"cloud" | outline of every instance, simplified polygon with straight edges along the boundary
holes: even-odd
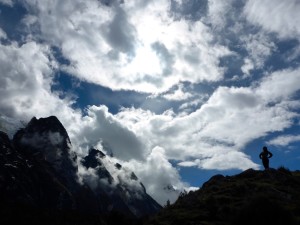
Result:
[[[297,68],[293,69],[288,69],[280,70],[268,75],[263,78],[261,83],[257,89],[256,90],[257,93],[264,99],[271,102],[279,102],[283,100],[286,100],[293,96],[299,89],[300,75],[300,68]]]
[[[248,65],[248,69],[252,62],[252,66],[251,70],[255,68],[256,69],[260,69],[263,67],[266,60],[276,49],[275,44],[270,37],[263,33],[264,32],[258,32],[260,33],[252,34],[248,34],[244,36],[241,37],[242,44],[243,44],[248,53],[248,57],[250,57],[250,62],[248,62],[248,58],[245,59],[245,66]],[[244,73],[243,68],[242,66],[242,70]]]
[[[78,163],[78,170],[77,174],[78,178],[78,182],[81,184],[85,184],[86,183],[94,190],[97,188],[100,183],[104,184],[104,183],[104,182],[100,181],[98,175],[97,177],[97,173],[96,169],[90,168],[86,169],[85,167],[81,165],[80,160],[82,158],[78,158],[77,165]],[[105,183],[107,185],[108,185],[108,181],[107,183]]]
[[[24,126],[20,120],[15,120],[17,119],[13,118],[3,115],[1,115],[2,113],[0,115],[0,130],[8,134],[9,137],[12,138],[16,131],[20,128]]]
[[[193,96],[190,92],[186,91],[184,86],[183,84],[179,84],[174,90],[171,90],[167,92],[162,94],[162,97],[168,100],[175,101],[179,101],[186,100],[192,97]]]
[[[46,117],[51,115],[55,115],[62,121],[64,121],[64,125],[68,127],[76,121],[77,122],[81,116],[81,111],[72,109],[73,99],[67,96],[63,98],[60,97],[60,93],[52,91],[51,87],[53,86],[54,71],[56,68],[56,62],[53,60],[51,51],[47,45],[38,44],[31,41],[24,44],[18,44],[14,42],[6,45],[0,45],[0,66],[2,73],[0,80],[0,95],[2,96],[0,100],[0,109],[2,116],[7,118],[7,120],[12,120],[12,118],[16,118],[20,120],[29,121],[33,116],[40,117]]]
[[[110,193],[120,184],[124,190],[134,192],[130,194],[135,194],[135,196],[139,196],[143,193],[144,187],[140,183],[141,181],[137,178],[132,176],[135,176],[133,172],[127,168],[121,165],[122,161],[119,160],[108,155],[102,158],[98,157],[96,159],[99,163],[97,167],[93,168],[87,168],[82,165],[82,159],[80,156],[78,159],[78,179],[81,184],[87,183],[94,190],[100,187]],[[103,147],[99,146],[102,152],[104,151]],[[117,164],[121,166],[117,168]],[[108,174],[105,173],[108,172]]]
[[[201,169],[208,169],[206,170],[218,168],[220,170],[234,169],[238,168],[244,170],[251,168],[257,169],[260,167],[256,164],[254,164],[248,156],[241,152],[233,151],[231,152],[226,152],[225,154],[221,153],[214,156],[215,157],[201,159],[197,159],[193,161],[185,161],[178,163],[179,166],[188,167],[195,167],[195,166]]]
[[[1,52],[0,55],[0,66],[3,74],[0,78],[0,93],[2,97],[0,107],[2,113],[15,117],[18,115],[28,114],[28,111],[33,112],[35,109],[39,115],[40,111],[47,110],[48,107],[41,107],[49,103],[44,102],[45,98],[51,101],[53,98],[50,93],[52,70],[51,60],[48,58],[49,50],[46,46],[39,45],[33,42],[30,42],[20,46],[16,43],[12,43],[9,45],[0,45]],[[40,97],[44,96],[44,98]]]
[[[64,69],[71,74],[81,79],[108,87],[114,90],[126,89],[144,92],[154,93],[166,91],[174,85],[182,81],[198,82],[203,81],[217,81],[223,79],[224,68],[219,67],[220,59],[225,56],[232,54],[227,47],[214,43],[212,35],[208,27],[200,21],[174,20],[170,13],[170,1],[150,1],[146,4],[126,2],[122,5],[115,2],[107,6],[93,0],[85,1],[78,0],[74,1],[51,1],[51,5],[46,1],[36,3],[28,0],[27,4],[30,12],[38,12],[33,15],[37,17],[36,23],[32,24],[33,20],[27,23],[28,27],[32,27],[33,36],[37,31],[41,39],[45,40],[61,49],[63,56],[72,63]],[[40,29],[36,30],[37,24]]]
[[[267,142],[267,144],[275,146],[280,146],[284,147],[289,145],[290,144],[294,142],[299,142],[300,140],[300,135],[283,135],[278,137],[277,137]]]
[[[233,0],[228,1],[208,0],[208,9],[207,22],[211,23],[213,27],[217,29],[221,29],[225,27],[228,20],[227,19],[227,14],[230,12],[232,12],[232,4]]]
[[[7,39],[7,34],[3,31],[4,30],[0,28],[0,40],[3,39]]]
[[[96,146],[100,143],[106,145],[108,149],[112,152],[114,156],[121,160],[138,159],[143,159],[147,153],[147,149],[146,147],[137,134],[132,131],[121,123],[109,112],[107,107],[102,105],[98,107],[96,106],[90,106],[87,110],[87,115],[82,118],[79,124],[72,126],[77,129],[72,131],[71,133],[74,145],[82,149],[83,153],[87,152],[91,146]]]
[[[244,12],[248,20],[252,23],[261,26],[265,30],[269,32],[276,32],[280,38],[294,38],[299,39],[300,31],[299,25],[298,25],[300,21],[300,17],[299,13],[300,7],[299,1],[295,0],[286,1],[274,0],[259,1],[253,0],[249,0],[245,5]]]
[[[241,68],[242,72],[247,76],[251,75],[250,74],[250,71],[254,69],[254,65],[252,61],[248,58],[245,58],[244,60],[244,64]]]
[[[0,0],[0,3],[5,4],[3,5],[13,6],[14,3],[13,0]]]
[[[242,152],[246,145],[257,138],[263,137],[275,131],[281,131],[293,125],[293,120],[299,116],[294,110],[299,108],[299,104],[295,104],[293,100],[293,96],[299,89],[299,69],[293,70],[283,70],[274,72],[262,78],[260,82],[253,82],[251,86],[247,87],[219,87],[215,91],[204,104],[194,112],[179,117],[175,114],[167,112],[159,115],[139,109],[124,109],[116,115],[125,125],[129,127],[136,133],[141,134],[141,137],[147,137],[148,148],[153,148],[156,146],[163,146],[167,159],[175,159],[183,162],[178,165],[187,166],[197,166],[201,168],[225,170],[234,168],[245,169],[247,167],[258,168],[258,165],[252,162],[250,158]],[[225,159],[222,163],[222,158]],[[192,161],[188,159],[195,159]]]
[[[157,201],[162,205],[165,205],[168,199],[173,203],[177,198],[180,191],[184,190],[184,188],[190,186],[187,184],[182,182],[178,172],[171,164],[166,157],[165,150],[161,147],[157,146],[152,149],[145,162],[141,162],[133,160],[128,162],[123,166],[126,166],[132,170],[135,171],[138,177],[141,178],[142,183],[147,187],[147,193],[151,195]],[[175,188],[173,192],[166,188],[169,187],[167,186]]]
[[[127,17],[126,12],[122,9],[120,5],[114,2],[114,6],[115,10],[112,21],[110,21],[105,24],[103,24],[101,28],[103,29],[103,34],[106,40],[114,50],[125,53],[133,54],[134,52],[136,40],[135,41],[135,36],[136,36],[134,27],[127,21]]]
[[[142,164],[146,161],[150,151],[144,138],[141,138],[140,134],[134,133],[130,128],[125,126],[117,117],[108,112],[108,108],[104,106],[88,106],[85,117],[80,110],[75,110],[71,107],[73,100],[67,97],[62,99],[58,93],[53,92],[51,88],[54,76],[55,62],[51,61],[52,53],[48,47],[34,42],[29,42],[19,46],[16,42],[6,45],[0,45],[1,50],[0,57],[0,64],[3,74],[0,78],[1,82],[0,92],[2,97],[0,106],[1,114],[1,129],[8,129],[11,134],[21,126],[20,122],[15,120],[23,120],[28,121],[32,116],[45,117],[52,115],[56,115],[66,128],[68,132],[73,145],[72,149],[76,151],[81,155],[86,154],[88,149],[93,146],[97,147],[105,145],[106,149],[112,151],[117,158],[123,160],[136,160]],[[91,183],[95,177],[93,171],[81,171],[83,179],[88,179]],[[47,135],[54,144],[60,142],[60,138],[57,134]],[[174,200],[176,195],[173,194]],[[148,183],[152,182],[149,179]],[[154,188],[151,189],[155,192]]]
[[[112,115],[105,106],[92,106],[88,108],[84,117],[70,110],[68,115],[74,115],[73,123],[69,121],[69,116],[63,115],[62,121],[66,126],[73,144],[81,148],[86,152],[90,146],[96,146],[100,143],[104,143],[112,150],[116,157],[125,161],[134,159],[143,163],[149,156],[151,150],[157,146],[163,146],[166,160],[174,159],[184,161],[189,158],[200,159],[199,167],[208,169],[212,168],[220,170],[234,168],[245,169],[245,167],[256,167],[245,154],[241,152],[245,145],[255,139],[266,135],[271,132],[280,131],[291,126],[293,118],[298,117],[296,113],[290,110],[299,107],[291,98],[299,88],[296,84],[298,83],[298,69],[295,70],[285,70],[274,72],[262,79],[258,86],[254,82],[252,87],[237,88],[219,87],[199,109],[192,113],[179,117],[175,114],[168,111],[159,115],[146,110],[132,108],[124,109],[115,115]],[[229,163],[219,163],[224,156]],[[291,77],[291,81],[283,81],[286,76]],[[48,109],[51,113],[51,107],[56,107],[55,103]],[[279,92],[275,90],[286,90]],[[277,87],[275,89],[268,87]]]
[[[200,19],[205,16],[207,12],[208,2],[207,0],[196,0],[198,1],[192,0],[184,0],[186,1],[178,0],[171,0],[171,11],[172,15],[176,20],[185,19],[195,21]]]
[[[183,161],[177,164],[178,165],[182,167],[194,167],[200,164],[200,160],[198,159],[197,159],[193,161]]]

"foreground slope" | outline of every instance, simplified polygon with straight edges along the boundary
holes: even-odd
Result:
[[[225,176],[219,175],[213,176],[210,180],[203,184],[202,188],[179,198],[174,204],[164,209],[156,216],[147,222],[148,225],[152,224],[161,225],[173,224],[198,225],[206,224],[213,225],[220,224],[224,225],[229,224],[245,225],[250,224],[278,224],[282,225],[299,224],[300,220],[300,171],[292,172],[282,167],[277,170],[273,169],[265,171],[256,171],[252,169],[247,170],[235,176]]]

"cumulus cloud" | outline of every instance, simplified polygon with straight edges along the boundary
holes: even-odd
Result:
[[[227,14],[232,11],[232,4],[233,0],[228,1],[208,0],[208,11],[207,22],[208,22],[212,24],[214,28],[219,29],[221,29],[225,27],[228,20],[227,19]]]
[[[81,116],[80,112],[71,108],[73,101],[71,98],[60,98],[59,93],[52,91],[51,87],[53,83],[54,73],[56,66],[56,62],[52,60],[52,54],[49,48],[45,45],[38,44],[35,42],[30,41],[30,42],[20,45],[14,42],[6,45],[0,45],[0,65],[2,72],[0,79],[0,95],[2,96],[0,102],[0,109],[2,116],[9,118],[17,118],[21,120],[28,121],[34,116],[41,117],[46,117],[50,115],[56,115],[59,119],[63,120],[66,126],[68,126],[78,120]]]
[[[209,169],[213,168],[222,170],[235,168],[244,169],[251,167],[258,168],[258,166],[246,155],[241,150],[251,141],[275,131],[282,131],[293,124],[293,119],[299,116],[294,110],[300,107],[291,98],[300,89],[297,85],[299,82],[298,69],[293,70],[283,70],[272,73],[262,79],[259,85],[255,82],[249,87],[219,87],[199,109],[192,113],[179,117],[171,113],[166,113],[159,115],[139,109],[125,109],[116,115],[124,124],[143,137],[147,137],[150,147],[160,146],[164,147],[167,158],[172,159],[184,161],[178,165],[185,166],[196,166]],[[189,161],[190,158],[194,158],[194,161]],[[225,156],[226,160],[222,161]]]
[[[0,3],[5,4],[3,5],[13,6],[14,3],[13,0],[0,0]]]
[[[244,64],[241,68],[242,72],[247,76],[251,75],[250,74],[250,71],[254,69],[254,65],[252,61],[248,58],[245,58],[244,60]]]
[[[37,12],[37,18],[36,22],[39,26],[40,37],[61,49],[63,54],[72,64],[65,69],[81,79],[115,89],[127,89],[152,93],[165,91],[181,81],[199,82],[204,80],[211,81],[216,81],[223,78],[224,68],[218,66],[222,57],[232,54],[227,47],[214,43],[212,35],[208,27],[198,20],[192,22],[184,20],[174,20],[170,13],[170,1],[150,1],[146,4],[126,2],[122,5],[115,1],[108,6],[94,0],[84,1],[79,0],[69,1],[53,1],[49,5],[47,1],[37,3],[30,1],[26,1],[31,12]],[[29,20],[28,26],[33,27],[33,20]],[[38,32],[34,28],[32,32]]]
[[[248,20],[254,24],[260,25],[264,30],[271,32],[276,32],[280,38],[294,38],[299,39],[300,29],[299,27],[300,17],[299,13],[300,7],[299,1],[295,0],[286,1],[274,0],[276,1],[271,0],[261,1],[253,0],[249,0],[246,4],[244,10],[245,15],[246,15]]]
[[[105,190],[109,192],[113,191],[118,185],[121,185],[126,191],[130,191],[134,193],[137,197],[144,192],[144,187],[140,183],[141,181],[135,176],[134,172],[127,168],[121,165],[122,161],[115,158],[109,156],[108,154],[103,157],[96,156],[96,160],[100,163],[94,168],[90,168],[92,167],[87,168],[82,165],[82,159],[80,156],[78,159],[78,174],[79,182],[83,184],[83,183],[87,183],[94,190],[100,187]],[[104,151],[103,147],[99,145],[100,151]],[[99,170],[101,175],[102,173],[103,175],[99,177]],[[104,171],[108,171],[107,175]]]
[[[165,150],[161,147],[157,146],[152,149],[145,162],[136,161],[134,160],[127,163],[124,165],[136,172],[137,176],[140,177],[143,183],[147,188],[147,192],[157,200],[161,205],[165,205],[168,199],[173,203],[177,199],[179,192],[184,190],[184,188],[190,186],[182,182],[178,172],[171,164],[168,160],[165,154]],[[172,187],[173,190],[169,191],[171,190],[167,187]]]
[[[193,161],[185,161],[178,163],[179,166],[186,167],[197,167],[203,169],[215,169],[217,165],[218,170],[226,169],[234,169],[238,168],[244,170],[251,168],[259,169],[258,165],[254,164],[248,156],[241,152],[233,151],[231,152],[226,152],[225,154],[221,153],[211,158],[197,159]]]
[[[282,135],[284,136],[280,136],[273,139],[267,142],[267,144],[275,146],[283,146],[283,147],[287,146],[292,143],[297,142],[299,142],[300,140],[300,135]]]
[[[295,68],[297,69],[288,69],[277,71],[271,74],[264,77],[260,85],[256,90],[259,95],[264,99],[271,102],[280,102],[289,98],[290,97],[299,90],[300,72],[300,68]]]
[[[126,12],[122,9],[120,5],[115,3],[114,6],[116,10],[113,16],[113,19],[105,24],[102,25],[103,33],[104,36],[106,40],[115,51],[117,51],[125,53],[129,53],[133,54],[134,52],[136,40],[135,39],[135,29],[127,20],[127,16]]]
[[[248,53],[248,58],[245,59],[245,63],[243,67],[241,68],[244,73],[248,75],[250,70],[254,69],[259,69],[263,67],[266,60],[276,49],[274,42],[270,39],[271,38],[262,32],[259,32],[259,33],[247,35],[241,37],[241,40],[244,46]]]
[[[46,46],[39,45],[34,42],[30,42],[20,46],[16,42],[9,45],[0,45],[1,52],[0,55],[0,65],[2,70],[2,74],[0,83],[1,103],[1,112],[7,115],[15,116],[19,115],[26,114],[34,108],[38,112],[43,110],[47,110],[47,107],[40,107],[46,104],[40,96],[51,99],[53,98],[49,92],[50,87],[52,70],[51,62],[48,56],[49,50]],[[36,101],[38,99],[41,101]]]
[[[147,149],[144,143],[140,140],[139,136],[121,123],[110,113],[108,112],[108,108],[105,106],[92,106],[87,109],[87,115],[83,117],[79,124],[77,124],[72,128],[77,128],[71,134],[73,138],[73,144],[81,148],[83,153],[86,153],[91,146],[96,146],[100,143],[106,145],[113,155],[120,159],[124,160],[128,160],[133,158],[138,159],[143,159],[147,153]]]
[[[180,84],[175,88],[172,88],[175,90],[170,90],[167,92],[162,94],[161,96],[166,99],[169,100],[175,101],[179,101],[186,100],[192,97],[193,95],[189,92],[185,90],[184,85]]]

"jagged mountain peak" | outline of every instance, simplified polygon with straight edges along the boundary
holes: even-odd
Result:
[[[77,156],[72,147],[67,132],[61,123],[55,116],[38,119],[34,117],[25,128],[19,129],[11,141],[5,132],[0,132],[0,200],[0,209],[5,208],[0,215],[13,215],[15,207],[21,207],[20,215],[29,213],[34,219],[38,210],[47,214],[49,210],[63,216],[66,215],[64,210],[71,210],[86,218],[98,218],[98,214],[103,215],[112,215],[116,213],[127,220],[131,221],[142,216],[153,214],[160,210],[161,206],[148,195],[144,186],[139,182],[137,177],[134,172],[128,171],[119,164],[118,160],[105,155],[102,151],[92,148],[87,155],[80,160],[77,160]],[[9,225],[17,218],[10,216]],[[96,223],[97,224],[107,224],[106,222]],[[91,215],[86,217],[86,211]],[[45,224],[44,220],[38,224]],[[31,209],[36,213],[31,214]],[[24,209],[30,208],[29,212]],[[56,224],[55,220],[52,224]]]
[[[88,155],[83,158],[82,163],[87,169],[91,167],[91,168],[95,168],[102,165],[101,160],[100,162],[99,158],[104,158],[106,155],[101,151],[94,148],[91,148],[89,151]]]
[[[18,135],[29,134],[36,134],[34,133],[42,134],[49,133],[58,135],[62,137],[66,142],[70,143],[70,140],[68,134],[66,130],[62,124],[58,119],[56,116],[49,116],[51,117],[37,119],[36,117],[33,117],[30,121],[25,128],[20,129],[14,136],[14,139],[18,138]]]
[[[52,164],[55,169],[64,175],[69,182],[74,183],[74,179],[77,175],[76,176],[77,171],[76,160],[77,157],[75,152],[71,151],[71,143],[68,134],[66,130],[60,121],[54,116],[49,116],[51,117],[37,119],[36,117],[33,117],[26,127],[19,130],[16,133],[13,137],[13,142],[16,147],[21,150],[25,153],[31,155],[38,155],[43,158],[48,162]]]
[[[66,130],[59,120],[54,116],[49,116],[51,117],[37,119],[34,116],[27,125],[26,127],[19,129],[13,137],[13,140],[16,145],[24,147],[27,145],[31,150],[43,149],[47,149],[47,151],[56,151],[56,147],[62,149],[67,155],[70,148],[71,143],[68,134]]]

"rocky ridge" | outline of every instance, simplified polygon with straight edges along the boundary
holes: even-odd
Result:
[[[52,117],[38,119],[33,118],[25,128],[19,130],[11,141],[6,133],[0,131],[0,201],[2,224],[12,224],[16,221],[20,224],[34,224],[34,220],[38,224],[69,224],[73,219],[77,218],[76,224],[113,224],[106,221],[117,220],[130,224],[137,219],[146,216],[153,214],[160,210],[161,206],[147,194],[145,188],[132,171],[124,172],[121,164],[110,165],[104,153],[96,149],[91,149],[88,155],[79,160],[75,152],[71,151],[71,143],[66,130],[56,117]],[[95,181],[91,182],[90,177],[83,177],[80,181],[78,174],[80,166],[93,173]],[[120,178],[112,175],[105,166],[111,166],[126,175]]]

